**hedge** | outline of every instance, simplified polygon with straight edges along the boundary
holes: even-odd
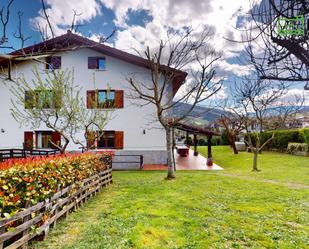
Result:
[[[275,133],[273,140],[268,143],[264,148],[266,150],[275,150],[279,151],[284,152],[286,151],[289,143],[305,143],[309,146],[309,128],[304,128],[306,129],[291,130],[287,130],[267,131],[262,133],[261,136],[261,144],[262,144],[266,141],[272,136],[273,132]],[[251,138],[254,145],[255,143],[255,137],[252,133]],[[246,138],[247,140],[247,136],[246,134]]]
[[[83,186],[82,180],[87,178],[105,169],[110,167],[112,159],[112,152],[104,152],[100,154],[84,153],[82,154],[60,155],[48,157],[42,157],[19,159],[12,159],[0,164],[0,215],[7,218],[22,210],[26,207],[30,206],[47,199],[61,189],[73,184],[77,189]]]

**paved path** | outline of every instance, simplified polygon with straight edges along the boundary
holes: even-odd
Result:
[[[189,156],[187,157],[181,157],[175,150],[175,155],[176,169],[179,170],[222,170],[224,169],[219,166],[215,164],[214,165],[210,167],[206,165],[207,160],[206,158],[199,154],[198,156],[194,156],[194,152],[190,148],[189,152]],[[143,170],[167,170],[167,166],[166,165],[158,164],[148,164],[144,165]]]

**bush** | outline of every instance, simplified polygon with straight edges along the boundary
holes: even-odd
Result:
[[[287,148],[287,152],[293,154],[295,152],[307,152],[308,150],[308,145],[305,143],[289,143]]]
[[[0,211],[1,217],[7,217],[16,213],[24,208],[38,203],[49,198],[62,188],[72,185],[77,189],[83,186],[83,180],[97,173],[110,167],[112,159],[112,154],[108,151],[101,154],[94,154],[90,153],[66,155],[60,155],[49,157],[26,158],[24,159],[12,159],[6,162],[0,164]]]
[[[261,144],[265,143],[272,135],[274,131],[274,138],[263,148],[266,150],[273,150],[283,152],[285,152],[287,148],[289,143],[305,143],[309,144],[309,129],[300,129],[296,130],[287,130],[269,131],[263,132],[261,135]],[[251,134],[251,138],[254,146],[255,146],[256,140],[256,134]],[[245,135],[245,139],[247,140],[249,135]]]
[[[307,145],[307,150],[309,153],[309,129],[302,129],[300,132],[300,133],[304,140],[304,144],[305,142]]]
[[[225,129],[221,136],[220,145],[229,145],[229,142],[227,132]]]

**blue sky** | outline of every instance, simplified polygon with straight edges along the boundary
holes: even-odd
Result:
[[[77,20],[80,25],[78,32],[84,36],[89,37],[95,40],[100,36],[107,36],[115,27],[118,31],[107,44],[128,52],[134,53],[134,49],[141,51],[145,48],[145,45],[156,46],[160,38],[164,37],[168,29],[180,29],[185,26],[192,25],[192,26],[207,25],[211,27],[215,30],[215,34],[210,44],[224,52],[224,57],[218,64],[218,76],[226,78],[223,89],[218,97],[221,98],[228,96],[230,85],[234,83],[234,79],[251,73],[247,66],[239,62],[238,58],[241,54],[243,50],[243,44],[237,44],[229,42],[222,37],[240,40],[241,34],[233,27],[239,27],[245,15],[250,9],[250,0],[206,0],[202,1],[198,0],[45,0],[48,14],[51,18],[51,22],[57,35],[64,34],[71,24],[74,9],[77,13],[81,13]],[[37,25],[45,26],[47,22],[42,18],[41,5],[41,0],[15,0],[12,6],[12,13],[8,28],[9,38],[10,42],[14,47],[19,48],[18,42],[12,38],[12,33],[17,30],[17,13],[19,10],[23,12],[23,33],[32,38],[26,42],[26,46],[41,41],[39,33],[35,30]],[[301,92],[304,85],[303,83],[298,83],[292,86],[294,92]],[[1,5],[5,5],[9,0],[1,0]]]

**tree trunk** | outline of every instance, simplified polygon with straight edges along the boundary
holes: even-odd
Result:
[[[167,159],[168,173],[166,179],[171,179],[175,178],[174,172],[173,159],[173,154],[172,152],[173,146],[172,129],[168,127],[167,129],[166,127],[166,145]]]
[[[64,154],[68,145],[70,141],[66,138],[64,138],[65,142],[64,146],[62,148],[61,146],[60,153],[63,154]]]
[[[252,171],[259,171],[257,167],[258,152],[258,149],[254,149],[253,151],[254,153],[253,162],[253,166]]]
[[[238,151],[236,147],[235,140],[237,140],[233,137],[231,137],[231,145],[233,149],[234,154],[238,154]]]

